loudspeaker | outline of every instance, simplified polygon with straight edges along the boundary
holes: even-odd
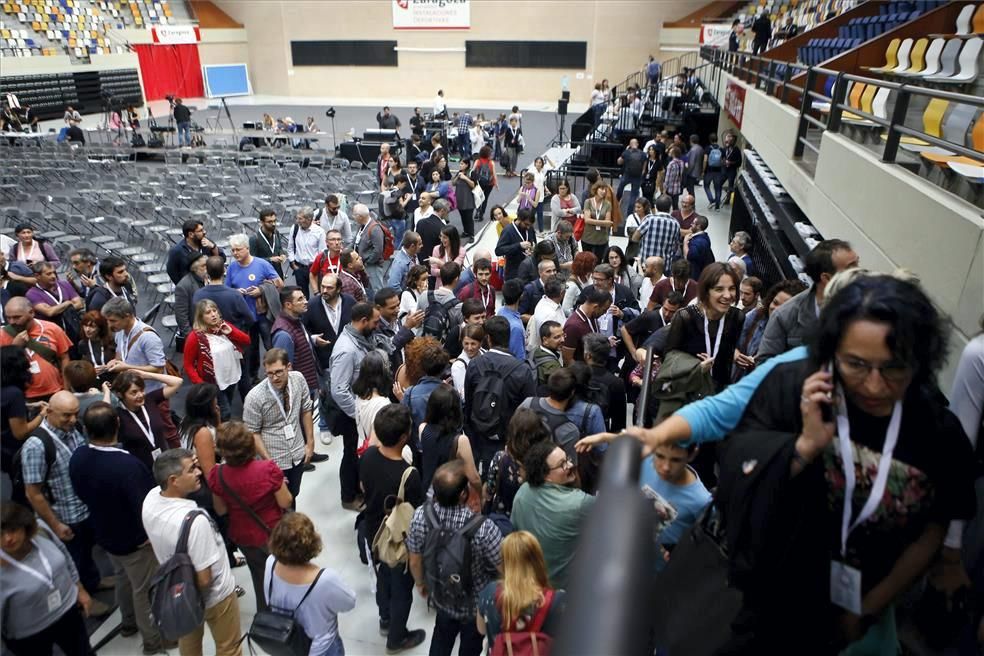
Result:
[[[568,90],[563,90],[562,93],[562,99],[566,101],[569,101],[570,95],[570,91]]]
[[[569,100],[564,98],[558,100],[557,114],[563,116],[567,115]]]

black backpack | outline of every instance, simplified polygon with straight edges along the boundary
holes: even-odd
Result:
[[[166,640],[176,640],[200,627],[204,622],[205,607],[203,595],[198,589],[195,568],[188,553],[187,547],[192,522],[200,515],[208,516],[204,511],[197,509],[188,512],[183,520],[174,554],[158,567],[150,583],[149,594],[151,609],[151,615],[155,625]]]
[[[490,367],[480,375],[473,394],[470,412],[470,422],[473,433],[492,440],[500,440],[499,434],[504,435],[506,426],[511,417],[505,415],[504,410],[506,398],[504,384],[507,377],[520,366],[529,366],[525,360],[520,360],[507,369],[499,367]]]
[[[472,539],[486,519],[482,514],[475,514],[459,529],[453,530],[442,525],[438,517],[432,501],[424,505],[424,514],[429,526],[425,540],[423,552],[424,570],[430,600],[437,608],[446,612],[454,612],[454,609],[471,606],[475,595],[471,569],[472,547]]]
[[[43,445],[46,469],[45,479],[41,486],[43,495],[50,503],[53,499],[47,480],[51,473],[51,469],[57,458],[56,446],[51,435],[43,428],[30,435],[39,438]],[[22,454],[25,446],[21,446],[13,455],[10,474],[13,488],[12,500],[23,505],[27,505],[26,487],[23,479]]]
[[[423,335],[434,337],[444,344],[451,326],[450,310],[460,302],[455,296],[443,302],[437,302],[434,291],[428,291],[428,302],[422,326]]]
[[[558,410],[548,405],[542,397],[535,397],[529,400],[529,406],[523,405],[533,410],[540,418],[552,436],[555,444],[563,448],[566,454],[576,462],[577,455],[573,445],[586,435],[588,418],[590,414],[591,405],[586,403],[579,425],[570,420],[564,411]]]
[[[597,405],[600,409],[603,417],[606,418],[606,425],[610,424],[608,419],[609,415],[609,398],[608,389],[596,381],[592,379],[587,383],[585,391],[585,401]]]
[[[274,608],[272,604],[268,610],[256,612],[249,630],[248,637],[251,643],[256,642],[269,656],[305,656],[309,653],[312,640],[306,633],[304,629],[295,619],[296,612],[304,602],[317,584],[325,569],[321,569],[294,610]],[[270,579],[266,600],[270,601],[274,575],[271,567]]]

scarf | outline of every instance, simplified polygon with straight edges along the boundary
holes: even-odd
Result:
[[[214,367],[208,335],[222,335],[220,327],[219,329],[201,330],[195,330],[198,339],[199,361],[199,367],[202,379],[209,383],[216,383],[215,376]]]
[[[374,349],[374,346],[368,337],[367,337],[354,328],[351,324],[345,326],[344,330],[360,349],[367,354]]]

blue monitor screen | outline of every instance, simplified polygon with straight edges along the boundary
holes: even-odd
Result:
[[[246,64],[231,64],[229,65],[217,65],[203,66],[203,75],[205,82],[207,96],[211,98],[217,97],[250,95],[251,92]]]

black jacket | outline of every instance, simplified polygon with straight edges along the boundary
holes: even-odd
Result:
[[[186,106],[182,104],[175,104],[173,111],[174,119],[176,123],[181,123],[190,122],[191,118],[191,110]]]
[[[493,370],[508,371],[503,383],[505,407],[502,408],[499,416],[511,418],[517,408],[526,398],[535,396],[536,392],[534,373],[528,362],[522,361],[516,367],[517,359],[509,353],[494,349],[471,360],[466,370],[465,384],[464,407],[466,435],[479,435],[471,426],[471,403],[479,380]],[[505,425],[497,440],[505,444]],[[480,435],[485,438],[493,437]]]
[[[818,368],[810,359],[778,365],[762,382],[747,406],[739,425],[718,447],[720,479],[715,498],[723,514],[731,582],[744,592],[744,606],[735,625],[737,642],[746,647],[743,653],[781,653],[774,650],[794,638],[798,647],[811,646],[805,653],[836,653],[837,647],[828,643],[839,610],[829,603],[830,560],[840,549],[842,474],[836,442],[795,477],[789,476],[796,440],[802,429],[800,405],[803,381]],[[904,550],[933,522],[945,528],[951,520],[972,517],[975,507],[973,456],[970,444],[958,421],[931,390],[912,386],[903,402],[902,423],[887,491],[894,499],[884,502],[873,518],[853,531],[848,546],[849,561],[862,569],[862,593],[866,593],[886,576]],[[870,453],[880,451],[885,432],[857,430],[851,433],[855,449],[866,448]],[[852,426],[862,429],[865,415],[849,406]],[[856,512],[868,492],[867,486],[856,493],[854,505]]]
[[[523,241],[527,241],[532,245],[536,243],[536,237],[535,230],[531,229],[524,232],[513,224],[506,227],[499,238],[495,251],[495,256],[505,256],[506,262],[502,280],[506,281],[518,276],[520,265],[527,257],[520,245]]]
[[[605,419],[607,429],[611,432],[618,433],[625,429],[627,404],[625,385],[624,381],[604,367],[596,366],[590,366],[591,383],[599,385],[608,392],[608,403],[607,407],[608,415]]]
[[[538,278],[525,286],[521,297],[519,301],[518,309],[521,315],[525,314],[532,315],[538,303],[543,297],[545,292],[543,284]]]
[[[435,214],[427,217],[419,221],[415,226],[415,230],[421,238],[422,242],[422,247],[420,251],[420,259],[424,260],[432,256],[434,248],[440,244],[440,235],[441,231],[446,225],[439,216]]]
[[[329,345],[315,348],[321,370],[328,369],[334,345],[339,335],[335,333],[319,295],[311,298],[308,310],[301,318],[303,324],[310,334],[321,334],[322,338],[330,342]],[[351,311],[356,302],[352,296],[341,293],[341,313],[339,325],[339,332],[351,321]]]

